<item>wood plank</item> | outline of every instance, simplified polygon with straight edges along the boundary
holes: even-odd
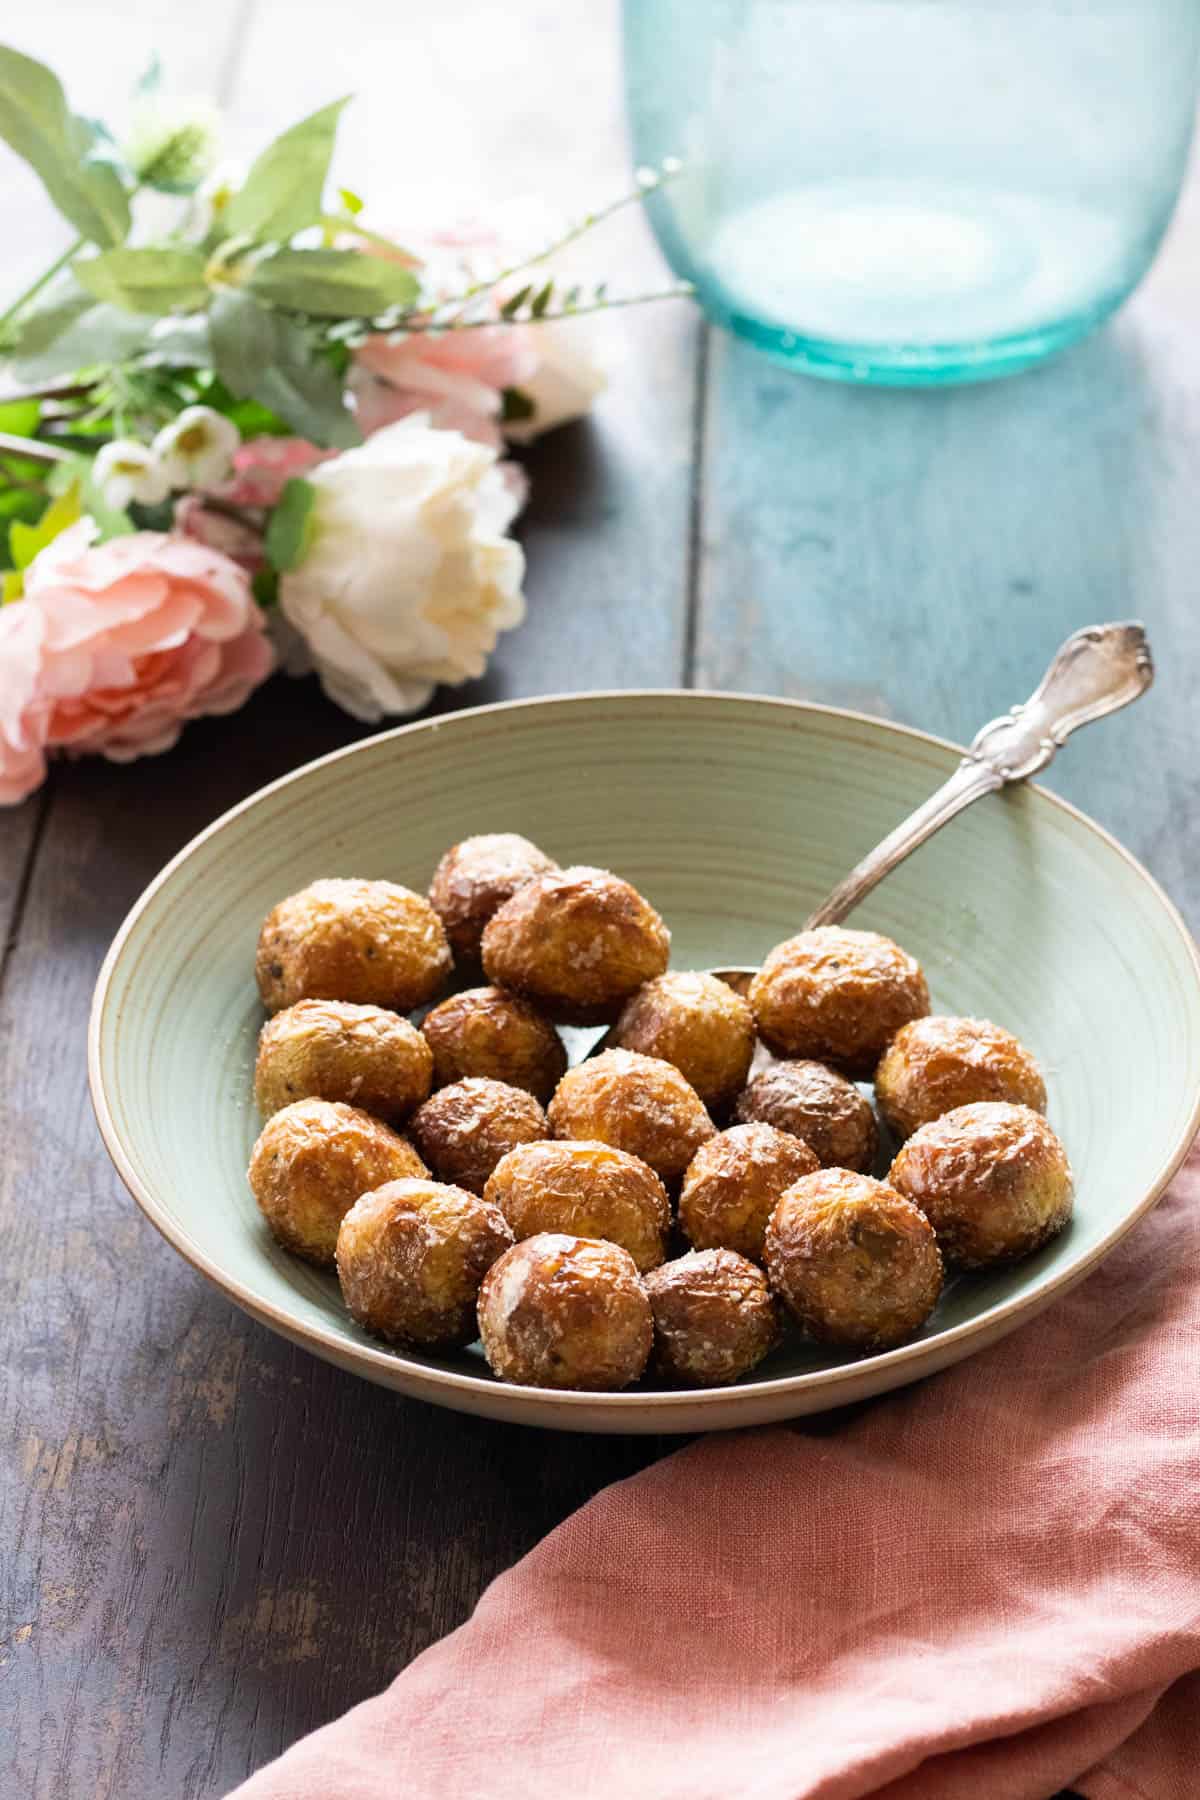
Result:
[[[277,679],[236,718],[193,726],[173,754],[119,769],[95,762],[62,769],[0,1008],[0,1090],[7,1106],[0,1203],[18,1301],[0,1317],[15,1385],[17,1475],[0,1489],[0,1531],[13,1549],[0,1570],[1,1661],[15,1704],[14,1788],[36,1800],[115,1800],[152,1792],[209,1800],[303,1733],[384,1684],[404,1663],[468,1614],[483,1584],[597,1488],[653,1459],[661,1445],[522,1433],[405,1402],[315,1362],[246,1320],[203,1283],[141,1221],[99,1148],[86,1097],[81,1028],[98,960],[125,910],[167,856],[220,810],[274,775],[364,732],[305,683]],[[558,199],[592,200],[626,179],[616,106],[614,7],[571,17],[538,0],[496,16],[479,0],[443,5],[435,33],[404,34],[368,0],[347,0],[331,32],[327,7],[276,2],[253,8],[249,46],[234,75],[234,137],[246,146],[340,91],[363,94],[341,166],[373,195],[393,184],[399,217],[435,171],[470,204],[530,186]],[[676,682],[683,663],[695,326],[664,312],[608,327],[617,366],[593,428],[562,432],[528,454],[535,495],[523,526],[530,562],[530,622],[506,640],[486,680],[440,698],[442,706],[571,687]],[[631,221],[594,255],[637,278],[656,267],[646,235]],[[161,17],[158,39],[169,62],[172,30]]]
[[[1142,617],[1160,665],[1157,686],[1140,706],[1075,741],[1053,768],[1049,783],[1123,837],[1197,921],[1196,824],[1200,787],[1192,687],[1200,642],[1195,573],[1200,555],[1200,362],[1194,326],[1198,189],[1193,182],[1167,249],[1146,288],[1112,326],[1037,372],[992,384],[938,391],[861,390],[800,377],[723,336],[715,343],[706,426],[704,539],[696,666],[698,684],[792,694],[862,709],[966,740],[983,721],[1027,695],[1059,641],[1079,625],[1106,618]]]

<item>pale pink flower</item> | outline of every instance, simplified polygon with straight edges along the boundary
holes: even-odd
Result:
[[[305,476],[315,467],[335,454],[300,438],[266,436],[243,443],[233,454],[233,474],[216,487],[181,497],[174,510],[175,530],[233,559],[251,576],[266,565],[262,534],[266,512],[277,503],[289,478]],[[245,523],[205,504],[210,497],[255,514],[254,523]]]
[[[45,775],[45,733],[49,706],[37,693],[42,630],[40,617],[22,602],[14,602],[0,607],[0,804],[13,804],[23,799],[41,783]]]
[[[419,410],[427,414],[433,428],[459,431],[467,438],[495,449],[502,446],[501,416],[503,389],[517,387],[535,375],[539,359],[520,328],[497,325],[436,336],[425,333],[374,335],[356,350],[349,384],[360,426],[366,436]]]
[[[267,565],[262,532],[240,521],[206,506],[204,495],[189,494],[181,497],[176,503],[173,516],[175,530],[198,543],[232,558],[251,576]]]
[[[274,656],[243,570],[229,558],[178,534],[140,532],[93,547],[94,524],[86,518],[55,539],[27,570],[24,599],[3,610],[0,649],[0,800],[17,800],[40,782],[46,751],[97,752],[117,762],[171,748],[187,719],[236,710],[274,667]]]
[[[277,503],[288,480],[306,475],[312,468],[336,455],[336,451],[324,450],[302,438],[262,436],[243,443],[233,454],[233,475],[212,492],[236,505],[269,508]]]

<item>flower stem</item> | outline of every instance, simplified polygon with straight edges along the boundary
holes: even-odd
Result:
[[[501,270],[491,277],[474,283],[461,293],[442,303],[438,310],[448,306],[453,309],[450,317],[455,318],[478,295],[549,259],[628,206],[644,201],[648,192],[653,192],[678,171],[673,168],[639,181],[638,186],[572,224],[557,237],[539,250]],[[665,295],[646,298],[669,297]]]
[[[17,457],[51,466],[68,459],[67,453],[51,447],[40,440],[31,439],[8,433],[0,433],[0,455]]]
[[[509,324],[536,325],[580,317],[600,312],[643,305],[665,300],[687,298],[694,292],[690,283],[681,282],[659,291],[600,300],[583,305],[503,320],[488,316],[465,319],[453,316],[449,319],[433,318],[406,322],[395,328],[397,335],[420,334],[435,335]]]
[[[76,255],[86,245],[87,239],[81,235],[61,253],[59,257],[12,302],[0,317],[0,332],[16,318],[24,308]]]

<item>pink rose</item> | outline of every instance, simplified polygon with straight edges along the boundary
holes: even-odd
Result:
[[[95,525],[85,519],[53,541],[27,571],[25,597],[0,614],[0,800],[12,803],[33,790],[44,776],[46,752],[61,749],[73,755],[96,751],[117,762],[171,748],[188,718],[235,711],[274,668],[274,657],[244,571],[229,558],[180,535],[142,532],[92,547]]]
[[[324,450],[302,438],[265,436],[245,441],[233,454],[233,476],[213,492],[237,506],[271,508],[277,503],[288,480],[306,475],[312,468],[336,455],[336,451]]]
[[[44,739],[48,705],[39,698],[38,688],[41,642],[41,622],[38,615],[21,601],[0,606],[0,804],[15,804],[38,786],[45,776]]]
[[[418,332],[410,335],[376,334],[356,350],[349,383],[359,424],[366,436],[417,411],[426,412],[434,429],[458,430],[467,438],[495,449],[502,446],[500,419],[503,389],[519,386],[535,374],[539,358],[521,328],[496,325],[437,336]]]

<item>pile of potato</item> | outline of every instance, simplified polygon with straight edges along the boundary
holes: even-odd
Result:
[[[710,973],[668,971],[670,933],[653,906],[624,879],[594,867],[561,868],[524,837],[493,833],[457,843],[440,861],[427,897],[385,881],[321,879],[276,905],[261,928],[255,973],[268,1018],[260,1037],[254,1093],[266,1122],[252,1154],[248,1178],[267,1225],[285,1248],[337,1273],[348,1311],[365,1329],[396,1345],[438,1351],[479,1340],[498,1378],[540,1387],[619,1390],[651,1371],[665,1382],[707,1386],[733,1382],[760,1364],[790,1320],[817,1340],[862,1352],[890,1349],[922,1329],[942,1292],[944,1263],[977,1269],[1028,1254],[1064,1227],[1072,1210],[1072,1176],[1064,1151],[1043,1117],[1046,1090],[1036,1061],[1012,1035],[987,1021],[932,1016],[921,966],[887,937],[836,927],[805,931],[775,947],[743,993]],[[558,1024],[610,1026],[601,1052],[570,1069]],[[871,1079],[882,1121],[901,1146],[884,1181],[872,1178],[881,1136],[871,1103],[856,1082]],[[407,1016],[439,999],[455,975],[470,982],[426,1011],[418,1028]]]

